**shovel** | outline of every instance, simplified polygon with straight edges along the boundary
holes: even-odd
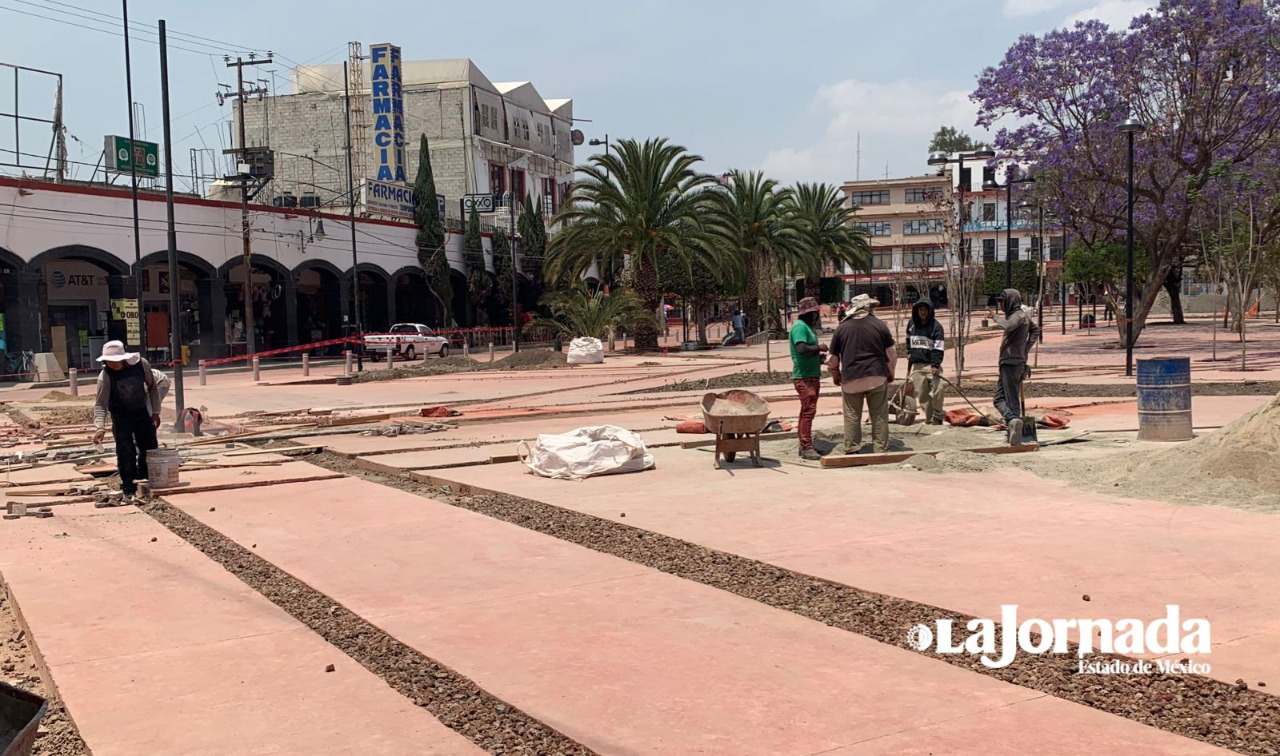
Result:
[[[1021,444],[1038,444],[1037,429],[1037,421],[1035,417],[1026,413],[1025,390],[1024,392],[1025,379],[1019,384],[1020,400],[1020,406],[1024,414],[1021,416],[1022,423]]]

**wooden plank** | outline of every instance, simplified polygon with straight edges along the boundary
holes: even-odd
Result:
[[[320,451],[326,448],[322,445],[307,445],[303,446],[256,449],[228,452],[223,456],[232,457],[251,456],[275,453],[286,454],[293,452],[301,452],[312,453]]]
[[[219,436],[215,436],[186,443],[181,448],[200,446],[223,443],[260,435],[279,432],[305,429],[315,427],[318,423],[312,422],[289,426],[273,426],[254,431]]]
[[[695,440],[678,442],[680,447],[684,449],[690,449],[716,446],[716,440],[713,434],[702,434],[710,437]],[[796,431],[784,431],[772,433],[764,433],[760,435],[760,441],[783,440],[796,437]],[[675,444],[655,444],[649,446],[658,447],[671,445]]]
[[[822,468],[841,468],[891,464],[905,461],[915,456],[922,455],[935,457],[943,451],[917,451],[853,455],[831,455],[822,458],[821,463]],[[1040,447],[1036,443],[1017,446],[1003,446],[954,450],[980,454],[1011,454],[1037,451]]]
[[[295,478],[283,480],[263,480],[235,483],[153,489],[151,495],[156,496],[176,495],[180,494],[231,490],[297,483],[332,480],[347,477],[341,473],[331,473],[327,474]]]

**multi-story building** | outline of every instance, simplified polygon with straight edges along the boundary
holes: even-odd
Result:
[[[292,71],[293,93],[248,100],[245,105],[246,142],[249,147],[268,147],[274,152],[274,177],[265,194],[276,205],[346,206],[349,197],[346,159],[347,117],[351,116],[355,180],[376,179],[412,185],[418,168],[420,135],[427,136],[437,193],[445,198],[446,216],[456,222],[462,220],[461,198],[469,194],[494,194],[498,210],[505,208],[508,195],[541,203],[544,214],[551,215],[566,198],[574,167],[573,104],[569,99],[544,99],[530,81],[494,83],[469,59],[399,61],[399,95],[403,114],[398,136],[383,138],[382,86],[395,87],[380,76],[379,46],[373,46],[361,67],[359,82],[353,73],[349,114],[341,63],[299,67]],[[402,139],[402,153],[394,156],[396,171],[380,177],[378,170],[386,165],[384,139]],[[497,212],[485,218],[486,226],[505,227],[508,212]]]
[[[949,268],[958,264],[957,251],[960,235],[956,219],[961,196],[968,211],[962,234],[972,264],[1040,258],[1039,213],[1018,208],[1024,196],[1016,183],[1013,198],[1012,234],[1007,233],[1005,171],[973,163],[957,171],[955,163],[936,173],[914,177],[846,182],[842,187],[847,205],[856,208],[856,223],[867,231],[872,251],[871,272],[839,271],[846,282],[846,294],[871,293],[885,305],[903,298],[910,303],[924,295],[924,286],[935,305],[947,304],[946,277]],[[1060,265],[1063,246],[1057,225],[1046,219],[1047,262],[1050,268]]]

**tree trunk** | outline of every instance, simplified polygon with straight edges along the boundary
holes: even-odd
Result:
[[[762,316],[763,309],[760,299],[760,288],[762,260],[759,255],[752,255],[748,263],[747,279],[743,304],[743,313],[748,321],[747,331],[746,335],[748,336],[764,327]]]
[[[641,255],[634,258],[635,272],[635,290],[647,312],[656,314],[662,303],[658,283],[657,270],[653,260],[647,256]],[[659,333],[657,324],[647,320],[637,324],[635,335],[635,347],[638,351],[657,350]]]
[[[1181,301],[1181,288],[1182,276],[1181,265],[1174,267],[1164,279],[1163,286],[1169,297],[1172,320],[1174,324],[1183,325],[1185,321],[1184,313]]]
[[[820,274],[816,273],[807,273],[804,277],[804,297],[813,297],[819,299],[819,303],[822,304],[820,297]]]
[[[704,300],[698,299],[695,307],[697,331],[697,340],[700,345],[706,345],[709,343],[708,334],[708,305]]]

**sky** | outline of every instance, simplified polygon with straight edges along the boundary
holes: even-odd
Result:
[[[160,142],[159,54],[153,31],[160,17],[168,24],[175,173],[190,174],[190,148],[225,149],[230,105],[219,106],[214,93],[236,79],[222,55],[273,51],[277,62],[254,71],[282,93],[288,92],[288,70],[295,64],[343,61],[349,40],[400,45],[406,60],[470,57],[492,81],[531,81],[545,99],[570,97],[587,139],[666,137],[704,158],[701,170],[760,169],[779,181],[840,181],[924,174],[929,137],[943,123],[983,136],[974,126],[976,107],[968,98],[982,69],[998,63],[1015,39],[1094,17],[1121,28],[1156,0],[793,0],[783,3],[754,0],[560,0],[554,3],[500,0],[477,3],[394,0],[374,2],[207,0],[130,0],[130,21],[146,28],[131,36],[134,98],[145,114],[139,137]],[[120,2],[108,0],[0,0],[0,62],[63,73],[69,158],[81,162],[76,178],[88,178],[107,134],[128,134]],[[49,118],[53,100],[51,79],[23,74],[20,80],[22,113]],[[48,127],[30,123],[22,130],[22,151],[41,164],[49,142]],[[12,73],[0,68],[0,113],[13,110]],[[12,121],[1,119],[0,149],[13,149]],[[583,146],[575,154],[581,163],[594,148]]]

